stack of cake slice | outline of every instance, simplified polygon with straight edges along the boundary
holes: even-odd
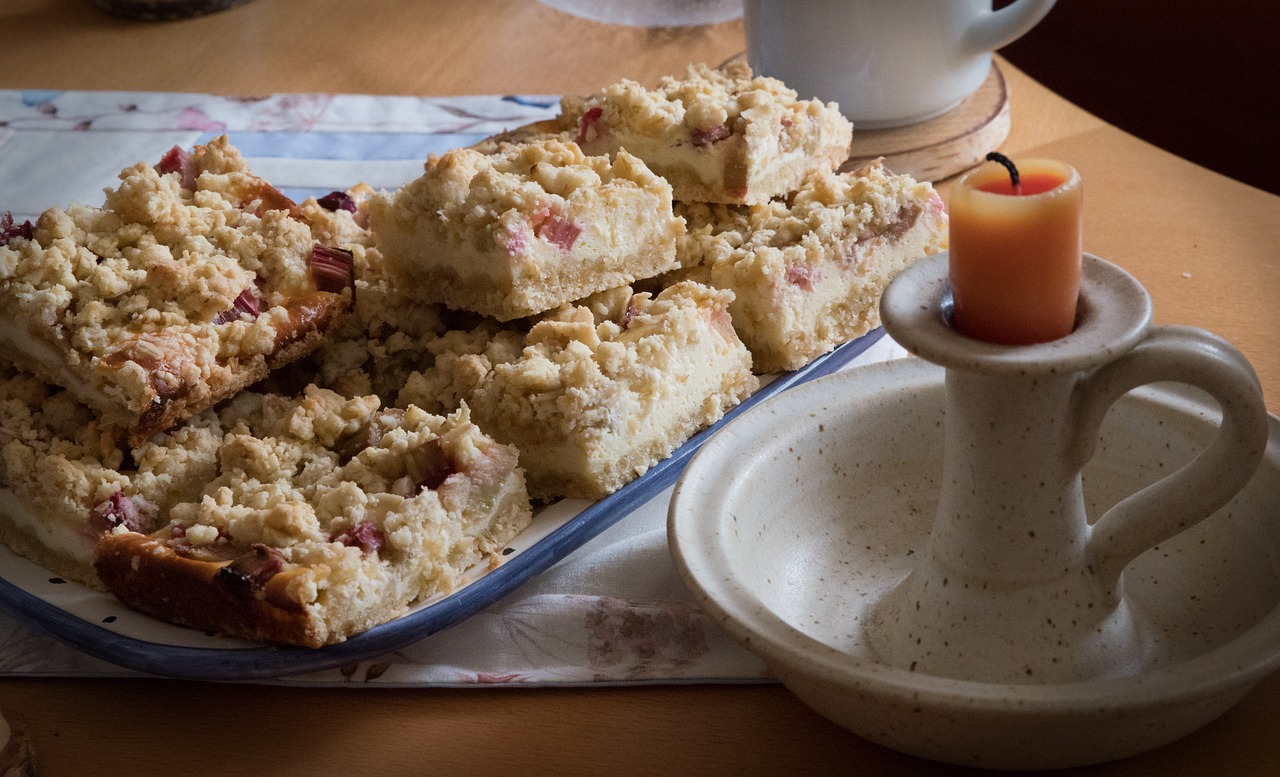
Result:
[[[436,417],[414,407],[384,408],[377,396],[345,396],[281,377],[351,324],[345,317],[362,286],[365,310],[378,303],[376,277],[377,257],[349,193],[296,204],[249,170],[237,151],[222,137],[189,153],[175,149],[154,165],[140,163],[124,171],[102,207],[51,208],[34,224],[5,221],[0,247],[0,540],[67,578],[110,591],[132,606],[198,628],[257,639],[314,646],[343,640],[401,613],[415,600],[454,588],[466,566],[496,555],[531,519],[531,505],[514,448],[496,442],[472,424],[465,409]],[[283,395],[246,390],[253,384],[296,384]]]
[[[408,300],[476,313],[485,319],[478,326],[445,334],[432,350],[436,360],[413,376],[397,403],[425,403],[440,413],[465,404],[483,429],[518,448],[534,497],[599,499],[637,477],[758,388],[747,350],[727,320],[731,295],[691,282],[650,294],[634,294],[630,285],[674,271],[685,222],[673,213],[672,186],[631,153],[587,156],[576,142],[542,136],[525,142],[494,142],[481,149],[457,149],[429,160],[423,175],[396,192],[375,198],[369,204],[370,226],[397,292]]]
[[[679,269],[663,276],[658,286],[690,279],[734,293],[730,309],[735,329],[751,351],[757,374],[795,369],[878,326],[878,299],[886,284],[911,261],[946,249],[947,225],[943,203],[930,184],[888,172],[879,162],[850,172],[836,172],[847,156],[852,129],[833,104],[799,100],[795,92],[774,78],[754,77],[746,64],[736,63],[720,69],[691,65],[682,78],[664,78],[653,90],[625,80],[587,96],[563,98],[558,119],[519,128],[490,139],[480,146],[490,152],[548,137],[575,140],[587,154],[636,155],[673,186],[676,213],[687,225],[676,249]]]
[[[802,100],[777,80],[754,77],[745,66],[693,67],[649,90],[627,80],[587,96],[564,98],[560,117],[428,158],[422,175],[396,191],[376,193],[363,186],[297,204],[251,170],[226,138],[126,169],[100,207],[51,208],[34,223],[0,222],[0,540],[66,578],[111,591],[133,607],[198,629],[313,647],[344,640],[458,584],[466,567],[490,559],[532,520],[531,499],[602,498],[632,481],[757,390],[761,374],[797,368],[877,325],[879,293],[906,263],[945,247],[945,214],[933,187],[873,166],[840,174],[853,130],[834,105]]]
[[[755,389],[739,340],[749,349],[755,374],[794,369],[877,326],[879,292],[908,262],[944,248],[946,220],[941,201],[929,184],[890,174],[877,165],[843,175],[834,171],[847,158],[852,129],[835,105],[803,100],[776,79],[754,77],[744,64],[718,70],[696,65],[650,90],[626,80],[588,96],[564,98],[558,119],[516,129],[429,161],[423,178],[371,204],[371,227],[402,292],[422,302],[457,306],[504,321],[541,312],[542,321],[504,330],[490,326],[447,335],[433,349],[435,364],[412,377],[399,402],[433,402],[442,411],[465,402],[494,436],[519,446],[534,496],[597,498],[628,482]],[[580,298],[613,288],[595,301]]]

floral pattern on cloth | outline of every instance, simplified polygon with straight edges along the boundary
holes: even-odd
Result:
[[[261,96],[235,97],[187,93],[20,90],[0,90],[0,128],[91,131],[118,130],[141,132],[182,129],[294,132],[305,131],[396,131],[424,134],[472,132],[488,135],[513,126],[552,117],[558,112],[558,98],[549,96],[468,96],[429,98],[394,96],[291,93]]]
[[[586,614],[586,626],[588,633],[588,666],[601,678],[615,677],[624,666],[627,679],[654,679],[676,676],[698,662],[708,651],[706,617],[696,608],[684,602],[637,603],[614,597],[598,597]]]
[[[465,96],[436,98],[302,93],[236,97],[184,93],[0,90],[0,212],[12,212],[17,219],[33,218],[52,205],[101,202],[101,190],[114,184],[118,172],[140,160],[157,159],[173,145],[189,147],[226,132],[258,173],[296,200],[364,182],[375,188],[394,188],[418,176],[427,155],[470,143],[511,127],[552,117],[558,112],[558,98],[545,96]]]

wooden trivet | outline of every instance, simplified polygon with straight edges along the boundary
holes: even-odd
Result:
[[[933,182],[961,172],[981,162],[987,153],[996,149],[1007,138],[1010,128],[1010,96],[1005,78],[998,64],[993,61],[990,73],[980,88],[947,113],[917,124],[878,130],[860,130],[855,123],[850,158],[840,170],[850,170],[883,156],[887,168],[896,173],[909,174],[918,180]]]

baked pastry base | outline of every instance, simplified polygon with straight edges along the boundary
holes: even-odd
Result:
[[[853,127],[833,103],[799,100],[796,92],[775,79],[754,76],[746,63],[733,63],[721,70],[691,64],[681,78],[665,78],[651,90],[626,79],[588,96],[563,98],[558,132],[576,131],[574,138],[588,154],[616,154],[625,148],[670,182],[677,201],[740,204],[762,203],[795,190],[810,172],[835,169],[848,157]]]
[[[398,402],[435,403],[437,411],[465,401],[479,424],[498,439],[518,447],[533,497],[599,499],[638,477],[700,429],[714,422],[758,388],[748,352],[734,332],[727,311],[731,294],[694,283],[679,283],[653,297],[622,288],[594,296],[542,318],[525,333],[487,328],[448,334],[439,342],[435,366],[411,376]]]
[[[613,160],[585,157],[576,144],[547,140],[503,147],[488,156],[471,149],[457,149],[429,161],[423,177],[370,203],[370,225],[391,277],[402,294],[413,301],[472,311],[504,321],[544,312],[594,293],[674,268],[676,239],[683,233],[683,223],[672,214],[671,187],[630,154],[621,153]]]
[[[929,184],[889,173],[875,164],[845,175],[826,172],[811,175],[800,190],[787,199],[752,207],[683,205],[679,210],[689,220],[689,235],[682,244],[681,261],[685,268],[668,275],[663,282],[686,278],[734,292],[729,309],[734,327],[751,352],[758,374],[793,370],[878,326],[878,306],[881,293],[895,275],[913,261],[947,248],[947,221],[942,201]]]
[[[495,554],[531,521],[530,504],[514,449],[493,441],[474,426],[465,407],[444,419],[414,408],[381,410],[375,397],[347,399],[327,390],[311,388],[299,399],[242,393],[220,416],[228,433],[219,452],[219,473],[198,500],[175,505],[165,526],[150,534],[116,529],[94,548],[94,566],[105,588],[131,607],[190,627],[257,640],[314,647],[338,642],[400,615],[415,601],[453,589],[467,568]]]

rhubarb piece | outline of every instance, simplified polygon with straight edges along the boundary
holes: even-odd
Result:
[[[596,139],[601,133],[599,123],[603,113],[603,108],[595,106],[584,111],[578,122],[579,130],[576,141],[580,146]]]
[[[469,331],[449,331],[434,344],[434,365],[410,376],[398,401],[442,412],[466,404],[478,424],[498,440],[517,446],[534,497],[599,499],[636,478],[758,388],[749,354],[732,328],[726,308],[733,295],[693,283],[681,283],[653,297],[624,288],[611,290],[549,314],[521,333],[485,325]]]
[[[357,212],[357,205],[355,200],[351,195],[344,191],[334,191],[317,199],[318,204],[327,210],[332,211],[344,210],[353,214]]]
[[[33,228],[29,219],[15,225],[11,212],[6,212],[0,219],[0,246],[6,246],[14,238],[22,238],[28,240],[33,239]]]
[[[585,156],[575,143],[546,140],[536,143],[506,146],[489,156],[472,149],[456,149],[430,161],[423,176],[394,193],[373,198],[369,205],[370,225],[394,286],[416,303],[440,303],[505,321],[544,312],[599,291],[656,275],[674,267],[676,239],[683,233],[683,223],[672,214],[670,186],[634,157],[622,151],[614,160]]]
[[[665,280],[691,279],[734,292],[729,309],[734,327],[752,354],[756,372],[774,372],[794,369],[879,325],[878,300],[887,283],[910,262],[947,248],[947,220],[941,199],[929,184],[887,172],[879,162],[850,173],[821,172],[810,175],[790,198],[753,206],[680,204],[678,211],[688,221],[689,231],[679,250],[682,268]]]
[[[218,569],[214,577],[215,582],[225,588],[234,595],[243,598],[251,598],[264,589],[269,581],[284,569],[285,561],[283,554],[278,550],[266,546],[260,543],[253,543],[250,551]]]
[[[727,124],[722,123],[707,129],[700,129],[691,131],[691,138],[692,142],[695,147],[704,147],[725,139],[732,135],[732,131]]]
[[[180,186],[184,189],[193,191],[196,187],[196,179],[199,173],[198,164],[193,156],[183,148],[175,145],[157,163],[156,168],[162,175],[175,174],[179,176]]]
[[[117,490],[104,502],[93,508],[89,514],[89,524],[101,533],[113,530],[118,526],[130,531],[143,531],[145,526],[142,513],[132,497],[125,495],[123,491]]]
[[[104,586],[131,607],[194,628],[265,641],[316,647],[337,642],[402,614],[413,602],[455,589],[467,569],[499,552],[531,520],[531,507],[515,450],[482,434],[464,408],[444,418],[415,408],[383,409],[376,397],[347,398],[314,386],[295,399],[244,391],[219,410],[218,421],[226,431],[216,455],[218,471],[197,496],[173,505],[165,513],[168,522],[148,534],[115,529],[98,542],[93,563]]]
[[[732,64],[721,70],[692,64],[681,78],[663,78],[653,90],[627,79],[587,96],[563,98],[558,123],[509,133],[504,137],[524,140],[541,135],[575,137],[586,154],[617,154],[623,149],[643,160],[650,169],[671,183],[676,201],[739,204],[763,203],[794,191],[808,174],[836,169],[848,156],[852,127],[834,104],[800,100],[795,92],[776,79],[753,76],[747,64]]]
[[[223,434],[217,418],[208,410],[177,429],[159,435],[133,450],[121,446],[90,409],[74,399],[70,393],[8,367],[0,369],[0,540],[63,578],[96,588],[102,587],[92,567],[92,550],[102,536],[117,531],[152,531],[158,519],[179,501],[195,499],[216,473],[217,453]]]
[[[574,244],[582,231],[581,225],[554,209],[549,207],[533,214],[531,221],[535,235],[560,249],[567,254],[572,251]]]
[[[333,540],[344,545],[358,548],[364,553],[376,553],[385,544],[386,540],[383,530],[374,523],[369,521],[362,521],[350,530],[340,534]]]
[[[352,251],[318,244],[313,247],[310,262],[310,267],[317,288],[323,292],[338,293],[349,288],[354,291],[355,275]]]
[[[254,290],[250,288],[243,291],[236,297],[230,309],[219,314],[214,319],[214,324],[223,324],[242,319],[242,315],[247,315],[251,318],[256,318],[260,313],[260,305]]]
[[[439,488],[454,471],[438,440],[434,440],[425,445],[408,450],[405,454],[405,465],[409,479],[413,484],[415,493],[424,488],[435,490]]]
[[[314,234],[309,217],[251,171],[224,136],[189,152],[169,151],[156,166],[139,163],[123,171],[119,187],[108,191],[103,207],[50,208],[39,217],[29,240],[11,240],[0,248],[0,348],[17,366],[68,390],[135,445],[209,407],[318,347],[351,304],[351,257],[313,262],[318,232],[336,236],[338,217],[326,212]]]

